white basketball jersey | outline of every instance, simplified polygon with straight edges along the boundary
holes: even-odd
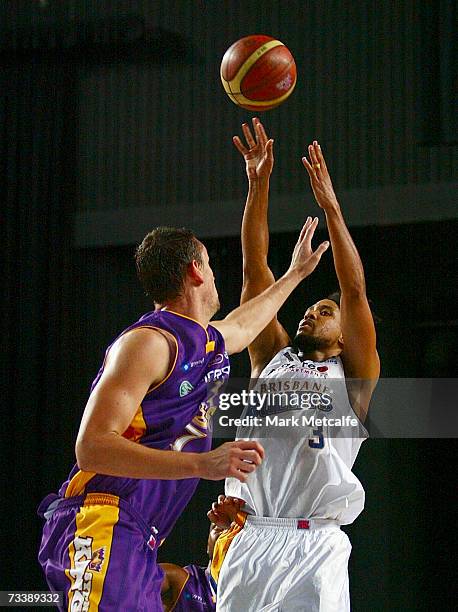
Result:
[[[365,497],[363,487],[351,470],[362,442],[367,436],[367,432],[357,418],[351,407],[346,389],[343,366],[339,357],[334,357],[322,362],[301,359],[290,346],[279,352],[264,369],[256,384],[255,391],[263,390],[272,393],[288,392],[290,398],[295,389],[307,400],[304,404],[306,408],[293,405],[290,401],[282,408],[269,409],[269,419],[275,423],[266,435],[266,426],[259,427],[253,422],[237,429],[237,439],[257,439],[265,448],[265,457],[261,466],[249,475],[246,484],[230,477],[226,481],[226,495],[245,499],[247,511],[259,516],[270,517],[326,519],[336,520],[340,524],[350,524],[363,510]],[[311,415],[324,422],[321,426],[308,425]],[[352,426],[338,427],[346,419],[347,426],[352,418]]]

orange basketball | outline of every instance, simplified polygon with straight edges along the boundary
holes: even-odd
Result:
[[[296,66],[293,56],[285,45],[280,41],[265,35],[250,35],[239,40],[230,46],[225,53],[222,60],[220,72],[221,78],[225,91],[233,102],[243,108],[259,112],[272,109],[284,102],[291,95],[296,83]]]

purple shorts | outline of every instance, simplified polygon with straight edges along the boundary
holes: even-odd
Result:
[[[163,608],[160,597],[163,572],[156,562],[157,554],[155,535],[130,504],[116,496],[102,493],[92,493],[85,496],[74,497],[60,500],[56,508],[45,524],[38,558],[51,591],[64,591],[64,610],[85,611],[162,612]],[[57,500],[56,496],[49,495],[41,504],[38,512],[43,517],[52,499]]]

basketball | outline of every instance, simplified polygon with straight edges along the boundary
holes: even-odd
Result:
[[[266,35],[251,35],[240,39],[230,46],[225,53],[222,60],[220,72],[222,83],[227,94],[232,101],[242,108],[259,112],[273,109],[285,101],[293,91],[296,83],[296,64],[290,51],[282,42]]]

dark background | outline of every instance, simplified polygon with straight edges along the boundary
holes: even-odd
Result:
[[[37,2],[1,2],[1,130],[3,315],[1,332],[4,383],[2,431],[2,534],[1,589],[46,589],[36,558],[41,526],[34,512],[41,498],[63,482],[74,460],[74,443],[88,391],[109,341],[150,307],[135,277],[132,252],[148,228],[136,223],[138,210],[146,211],[150,228],[161,223],[167,207],[177,206],[177,225],[208,222],[210,239],[203,235],[216,276],[224,314],[237,305],[241,286],[240,240],[225,221],[226,201],[239,200],[239,220],[243,209],[245,182],[240,160],[231,148],[230,138],[250,116],[227,100],[218,79],[218,66],[225,49],[240,36],[256,32],[271,34],[288,44],[298,63],[299,82],[290,100],[264,117],[276,143],[272,204],[291,194],[292,212],[303,192],[307,215],[315,210],[298,163],[306,143],[316,137],[325,144],[335,188],[350,202],[356,189],[368,196],[362,223],[352,223],[351,231],[364,262],[369,294],[381,319],[378,335],[383,376],[448,377],[456,375],[457,329],[456,237],[458,226],[454,196],[458,142],[451,106],[455,79],[452,66],[454,9],[451,2],[232,2]],[[455,440],[370,440],[363,445],[354,470],[366,488],[366,510],[348,530],[354,547],[349,568],[354,611],[452,609]],[[176,563],[205,562],[206,511],[224,483],[203,482],[161,552],[160,559]],[[326,256],[316,273],[302,284],[280,313],[282,321],[291,333],[306,306],[337,287],[330,256]],[[286,270],[297,232],[272,229],[271,264],[277,276]],[[414,199],[424,186],[447,196],[425,208]],[[129,215],[133,240],[113,230],[120,212]],[[248,372],[247,355],[233,358],[233,374],[243,376]],[[397,188],[413,189],[407,217],[404,201],[396,201]],[[386,219],[382,192],[395,213]],[[90,233],[99,237],[94,245],[83,238]]]

